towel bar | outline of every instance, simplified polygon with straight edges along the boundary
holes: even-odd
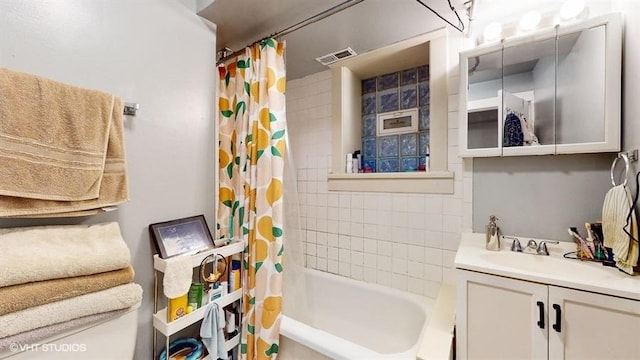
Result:
[[[137,109],[138,111],[140,107],[138,103],[125,103],[124,106],[123,114],[127,116],[136,116]]]
[[[611,182],[613,186],[617,186],[614,176],[614,171],[617,164],[618,159],[623,159],[625,164],[625,170],[622,185],[626,186],[629,173],[630,162],[638,161],[638,149],[634,149],[624,152],[618,153],[612,164],[610,174]]]

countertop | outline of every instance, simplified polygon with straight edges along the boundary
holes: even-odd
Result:
[[[563,254],[577,250],[574,242],[562,242],[558,245],[552,244],[547,244],[550,255],[546,256],[518,253],[510,251],[511,239],[501,239],[501,251],[490,251],[485,249],[485,233],[464,233],[453,264],[458,269],[469,270],[523,280],[627,298],[640,301],[640,276],[631,276],[613,267],[603,266],[599,263],[564,258]],[[523,247],[527,246],[528,237],[518,237]]]

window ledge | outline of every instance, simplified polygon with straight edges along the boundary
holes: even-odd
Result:
[[[328,191],[373,192],[402,193],[447,194],[454,194],[454,173],[446,171],[439,171],[437,172],[372,173],[344,174],[328,174]]]

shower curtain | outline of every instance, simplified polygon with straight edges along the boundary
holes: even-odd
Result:
[[[242,262],[243,310],[240,347],[241,359],[275,359],[278,353],[280,320],[282,306],[283,252],[283,177],[286,149],[285,84],[284,43],[269,38],[246,48],[244,54],[219,67],[218,99],[219,163],[219,196],[217,216],[217,234],[221,237],[240,239],[246,244]]]

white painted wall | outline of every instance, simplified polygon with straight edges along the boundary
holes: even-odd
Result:
[[[139,319],[136,359],[151,359],[153,295],[153,279],[151,245],[147,229],[151,223],[204,213],[211,227],[215,225],[214,210],[214,136],[213,113],[215,98],[215,32],[191,11],[175,0],[98,0],[94,1],[72,0],[45,0],[37,1],[3,0],[0,4],[0,66],[36,74],[80,86],[94,88],[118,95],[128,102],[138,102],[141,108],[138,116],[125,120],[125,142],[129,172],[131,200],[114,212],[88,218],[48,220],[0,220],[0,227],[23,226],[35,224],[64,224],[118,221],[124,238],[130,249],[136,274],[135,281],[144,287],[144,297]]]

